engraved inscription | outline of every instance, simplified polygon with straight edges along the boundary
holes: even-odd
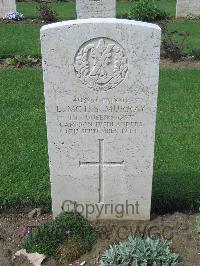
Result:
[[[111,97],[106,98],[92,97],[81,98],[74,97],[70,103],[68,104],[57,105],[57,111],[59,126],[63,134],[71,135],[84,134],[116,134],[120,133],[125,134],[132,134],[137,133],[141,130],[143,126],[143,122],[140,115],[146,110],[146,104],[144,103],[142,98],[138,98],[134,95],[128,98],[124,97],[115,98]]]
[[[81,81],[84,84],[89,88],[98,91],[106,91],[114,88],[122,82],[125,78],[128,71],[128,67],[127,58],[125,55],[124,50],[117,42],[108,38],[102,38],[92,39],[91,40],[83,44],[79,49],[76,55],[75,54],[74,65],[75,71],[77,76]]]
[[[103,191],[104,185],[104,179],[103,168],[106,166],[122,166],[124,163],[124,161],[118,162],[104,162],[104,139],[99,139],[99,161],[97,162],[79,162],[79,166],[98,166],[99,168],[99,186],[98,190],[99,194],[99,203],[103,203],[104,201],[104,189]]]

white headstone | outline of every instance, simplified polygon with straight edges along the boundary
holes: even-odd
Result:
[[[195,15],[200,16],[200,0],[177,0],[176,13],[176,17],[187,17],[189,15]]]
[[[16,1],[14,0],[0,0],[0,18],[3,18],[7,12],[12,11],[16,11]]]
[[[116,0],[76,0],[76,5],[77,17],[78,19],[95,18],[112,18],[116,17]]]
[[[160,52],[160,28],[156,25],[140,22],[107,18],[109,19],[93,19],[70,21],[43,26],[41,33],[45,94],[47,124],[53,210],[54,216],[59,215],[63,206],[63,210],[72,210],[74,207],[73,203],[79,204],[78,210],[91,219],[117,219],[115,218],[141,220],[150,218],[155,132]]]

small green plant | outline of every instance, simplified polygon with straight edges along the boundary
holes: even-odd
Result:
[[[156,2],[155,0],[142,0],[137,3],[135,3],[128,14],[128,18],[130,19],[134,19],[148,22],[159,21],[168,18],[168,16],[166,12],[162,10],[161,10],[157,7]]]
[[[197,224],[197,228],[196,228],[198,233],[200,233],[200,215],[198,216],[197,216],[196,220]]]
[[[29,66],[33,66],[39,63],[40,61],[41,60],[37,57],[27,56],[19,55],[14,55],[16,56],[9,58],[5,58],[7,59],[5,61],[7,65],[10,65],[18,67],[25,66],[23,65]]]
[[[104,253],[101,259],[100,266],[111,266],[115,265],[124,266],[132,265],[137,266],[143,265],[144,266],[150,266],[163,265],[168,266],[172,265],[175,266],[179,265],[179,255],[171,251],[169,246],[170,242],[162,238],[158,239],[144,238],[139,237],[133,238],[135,237],[130,236],[127,242],[122,243],[113,245]]]
[[[18,67],[22,65],[23,63],[24,65],[25,58],[21,55],[15,55],[14,57],[10,58],[6,58],[6,64],[15,66],[19,66]]]
[[[184,50],[186,47],[186,41],[189,35],[187,32],[170,31],[165,27],[164,26],[162,30],[163,32],[162,45],[161,49],[163,58],[164,57],[173,60],[173,62],[175,62],[179,60],[185,55]]]
[[[55,11],[54,11],[49,3],[40,3],[38,7],[37,6],[38,14],[38,18],[41,20],[48,22],[53,22],[57,20],[57,15]]]
[[[200,15],[196,14],[195,14],[189,13],[191,14],[188,14],[187,18],[193,20],[193,19],[196,20],[196,19],[199,20],[200,19]]]
[[[76,260],[80,257],[81,253],[81,244],[82,240],[76,237],[71,237],[71,238],[66,240],[62,245],[60,245],[58,250],[59,258],[60,262],[63,263],[67,261],[68,262],[72,262]]]
[[[32,253],[36,252],[50,256],[54,257],[60,260],[66,260],[69,262],[74,260],[72,259],[77,259],[81,255],[85,253],[90,250],[92,246],[95,242],[97,237],[97,233],[84,217],[77,213],[71,212],[63,212],[53,221],[43,224],[39,226],[35,229],[30,232],[22,241],[22,246],[27,252]]]

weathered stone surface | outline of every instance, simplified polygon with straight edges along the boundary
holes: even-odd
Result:
[[[62,206],[64,210],[72,210],[74,201],[80,204],[77,211],[82,212],[90,219],[100,218],[105,219],[149,219],[150,214],[155,132],[160,50],[160,29],[157,25],[134,21],[111,19],[90,19],[64,22],[43,26],[41,33],[47,126],[52,194],[53,212],[55,216],[61,212]]]
[[[200,15],[200,0],[177,0],[176,15],[176,17],[187,17],[189,15]]]
[[[8,11],[16,11],[16,1],[14,0],[0,0],[0,18],[3,18]]]
[[[114,18],[116,15],[116,0],[76,0],[76,4],[77,18],[81,19],[94,18]]]

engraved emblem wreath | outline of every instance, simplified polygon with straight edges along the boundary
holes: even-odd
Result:
[[[128,67],[127,58],[125,55],[124,50],[117,42],[108,38],[102,38],[92,39],[81,46],[75,56],[74,62],[74,66],[77,77],[81,80],[81,82],[91,89],[98,91],[106,91],[114,88],[122,82],[125,78],[128,71]]]

